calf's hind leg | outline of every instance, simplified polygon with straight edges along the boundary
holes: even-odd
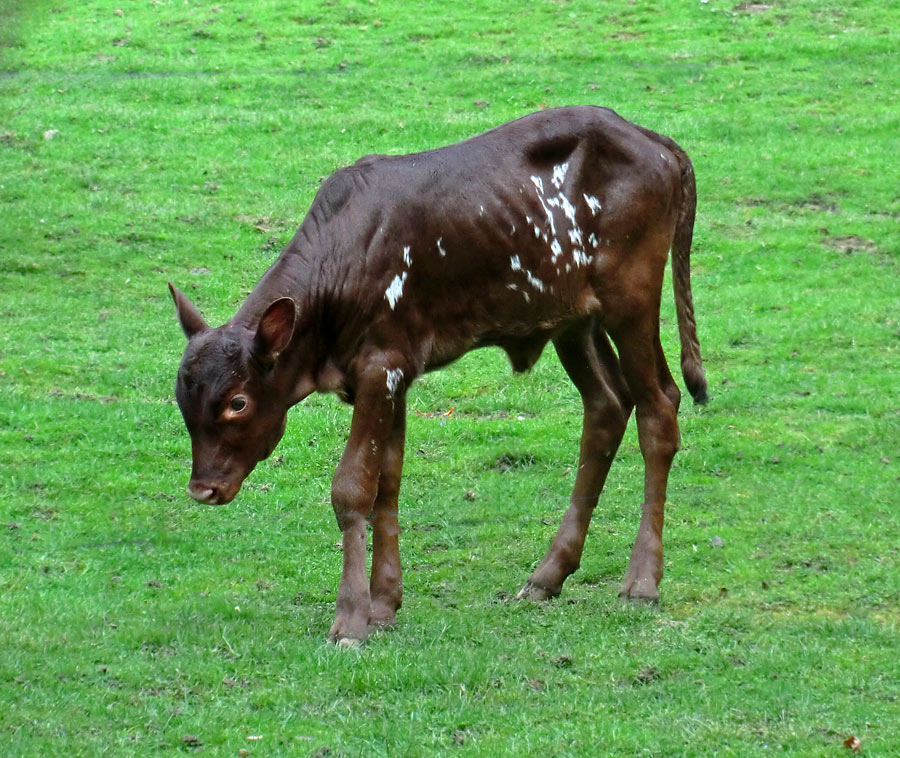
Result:
[[[563,366],[581,394],[584,410],[583,428],[578,469],[570,504],[548,552],[517,596],[521,599],[543,600],[559,594],[564,580],[579,567],[590,519],[599,497],[611,464],[622,438],[632,406],[628,391],[619,368],[619,362],[605,334],[589,322],[573,333],[567,333],[553,341]]]
[[[618,348],[621,365],[635,404],[639,443],[645,467],[644,500],[639,530],[633,546],[625,579],[620,591],[620,596],[639,601],[658,601],[658,586],[663,574],[662,534],[668,474],[679,443],[677,408],[680,394],[668,370],[659,341],[658,320],[654,312],[647,311],[646,318],[631,320],[627,329],[612,330],[611,334]]]

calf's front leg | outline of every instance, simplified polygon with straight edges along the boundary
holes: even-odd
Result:
[[[373,548],[370,589],[371,603],[369,623],[370,628],[391,628],[396,622],[396,612],[402,603],[402,575],[399,550],[400,527],[398,517],[398,499],[402,470],[405,436],[405,398],[401,394],[395,398],[393,426],[385,445],[377,493],[372,514]]]
[[[343,566],[337,597],[336,617],[329,633],[329,640],[343,646],[361,645],[367,639],[372,600],[366,570],[367,521],[371,517],[378,492],[387,443],[393,429],[398,396],[402,408],[402,374],[380,363],[370,363],[358,381],[349,438],[332,482],[332,503],[342,536]],[[376,581],[376,591],[381,587]]]

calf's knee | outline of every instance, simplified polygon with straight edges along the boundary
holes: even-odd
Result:
[[[332,482],[331,496],[332,504],[339,525],[343,530],[347,517],[351,514],[360,514],[366,517],[371,512],[377,492],[377,479],[362,473],[339,468]]]

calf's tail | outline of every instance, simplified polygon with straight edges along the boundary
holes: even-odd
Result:
[[[674,141],[668,140],[667,146],[677,158],[681,172],[682,198],[672,246],[672,265],[675,302],[681,346],[681,362],[682,374],[686,385],[696,404],[704,403],[708,400],[707,383],[703,368],[694,310],[690,277],[690,255],[697,200],[696,185],[692,163],[685,152]]]
[[[697,200],[696,185],[692,163],[680,146],[668,137],[646,129],[641,129],[650,137],[667,148],[675,157],[679,166],[681,178],[681,201],[672,246],[672,265],[675,302],[681,347],[681,363],[682,373],[686,386],[696,403],[701,404],[708,400],[707,383],[703,368],[694,310],[690,278],[690,255]]]

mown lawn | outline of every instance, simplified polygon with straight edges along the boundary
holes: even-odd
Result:
[[[0,10],[0,752],[9,756],[142,755],[156,754],[346,756],[851,755],[844,741],[856,736],[863,755],[897,755],[900,748],[900,577],[900,247],[897,157],[900,152],[900,13],[876,0],[733,2],[345,2],[3,1]],[[633,426],[623,444],[593,524],[583,565],[558,600],[541,606],[511,600],[541,556],[567,504],[581,423],[580,401],[550,350],[528,376],[513,378],[498,351],[482,351],[422,380],[412,392],[401,516],[406,598],[397,629],[352,652],[326,644],[340,570],[339,534],[329,504],[330,476],[347,432],[350,410],[331,397],[314,397],[295,409],[277,455],[257,468],[233,505],[212,510],[185,496],[191,449],[172,392],[183,341],[164,283],[171,278],[217,323],[226,320],[294,232],[324,175],[368,152],[409,152],[446,144],[544,106],[598,103],[678,140],[694,159],[701,199],[694,248],[694,294],[712,398],[702,409],[682,404],[683,444],[670,481],[662,603],[651,609],[621,605],[616,596],[638,520],[643,470]],[[668,284],[663,339],[670,357],[678,353]]]

